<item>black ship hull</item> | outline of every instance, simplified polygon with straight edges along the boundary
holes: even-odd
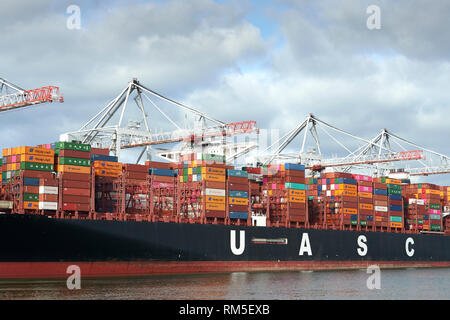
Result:
[[[450,237],[436,234],[409,234],[377,232],[307,229],[295,228],[232,226],[208,224],[200,224],[62,219],[52,219],[45,216],[4,214],[0,216],[0,278],[66,277],[68,266],[77,265],[84,276],[111,276],[174,273],[246,271],[267,270],[338,269],[359,268],[371,265],[390,267],[450,266]]]

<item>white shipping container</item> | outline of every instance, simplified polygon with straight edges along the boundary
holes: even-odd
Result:
[[[385,206],[375,206],[374,209],[375,211],[379,211],[386,212],[388,211],[388,208]]]
[[[424,205],[425,203],[426,202],[422,199],[416,199],[410,198],[409,200],[409,204],[413,204]]]
[[[205,195],[210,196],[225,196],[225,189],[220,189],[206,188],[205,191]]]
[[[39,209],[42,210],[57,210],[58,208],[58,203],[56,202],[39,202]]]
[[[48,186],[39,186],[39,194],[58,194],[58,187]]]

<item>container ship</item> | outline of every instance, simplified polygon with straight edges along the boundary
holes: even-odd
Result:
[[[450,198],[450,187],[426,183],[416,184],[388,177],[377,177],[341,172],[328,172],[308,178],[303,164],[289,163],[237,168],[225,162],[225,157],[217,154],[198,153],[183,154],[176,163],[150,161],[140,164],[122,163],[107,150],[74,141],[60,141],[50,144],[3,148],[0,229],[0,278],[66,278],[71,265],[79,266],[82,277],[102,277],[215,272],[350,269],[377,265],[382,268],[425,267],[450,267],[450,219],[447,214]]]

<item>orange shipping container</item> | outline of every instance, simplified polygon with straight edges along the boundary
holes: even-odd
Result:
[[[206,203],[206,208],[204,209],[209,210],[225,210],[225,204],[213,203]]]
[[[225,204],[225,196],[205,196],[205,201],[208,203],[212,203]]]
[[[64,165],[58,165],[57,167],[57,171],[60,172],[80,173],[88,174],[91,172],[91,168],[89,167],[82,166]]]
[[[205,181],[221,182],[225,182],[225,177],[224,175],[206,174],[202,175],[202,179],[207,180]]]
[[[117,162],[103,161],[96,161],[92,163],[94,164],[94,168],[105,169],[111,170],[122,171],[122,163]]]
[[[371,198],[373,197],[372,194],[373,193],[363,192],[358,192],[358,196],[360,197],[367,198]]]
[[[31,162],[38,163],[53,164],[54,162],[54,156],[43,156],[37,155],[21,154],[20,157],[20,161],[23,162]]]
[[[49,156],[53,157],[55,152],[53,149],[41,148],[36,147],[22,146],[24,147],[20,147],[16,148],[16,153],[14,154],[25,154],[32,155]]]
[[[39,202],[37,201],[24,201],[23,203],[24,209],[31,209],[36,210],[34,209],[39,209]]]
[[[233,197],[229,197],[229,204],[242,205],[248,205],[248,198],[241,198]]]

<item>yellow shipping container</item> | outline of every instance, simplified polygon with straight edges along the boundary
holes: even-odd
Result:
[[[205,181],[221,182],[225,182],[225,175],[207,174],[202,172],[202,179],[207,180]],[[203,171],[203,168],[202,169]]]
[[[206,203],[218,203],[225,204],[225,196],[205,196],[205,199]]]
[[[225,175],[226,170],[225,168],[209,167],[203,167],[201,168],[201,172],[202,176],[204,174],[221,175]],[[224,179],[223,181],[225,181]]]
[[[241,198],[233,197],[229,197],[229,204],[244,205],[248,205],[248,198]]]
[[[352,190],[335,190],[335,195],[338,196],[342,195],[347,196],[355,197],[357,196],[357,192]]]
[[[401,185],[401,180],[395,179],[386,179],[385,182],[386,180],[386,184],[390,184]]]
[[[206,208],[204,209],[209,210],[215,210],[224,211],[225,209],[225,204],[213,203],[206,203]]]
[[[306,200],[305,196],[289,196],[288,198],[288,202],[305,203],[306,201]]]
[[[360,209],[373,210],[373,204],[361,203],[360,204]]]
[[[427,189],[425,190],[426,194],[428,194],[439,195],[440,193],[440,191],[438,190]]]
[[[89,174],[91,171],[91,167],[80,166],[68,165],[58,165],[57,167],[57,171],[59,172],[78,173]]]
[[[39,209],[39,202],[35,201],[24,201],[23,203],[24,209],[30,209],[32,210]]]
[[[394,228],[402,228],[402,226],[403,226],[401,222],[390,222],[390,226]]]
[[[304,190],[288,189],[288,195],[292,196],[296,196],[305,197],[306,193],[306,191]]]
[[[357,214],[357,209],[351,208],[342,208],[342,213],[347,214]]]

